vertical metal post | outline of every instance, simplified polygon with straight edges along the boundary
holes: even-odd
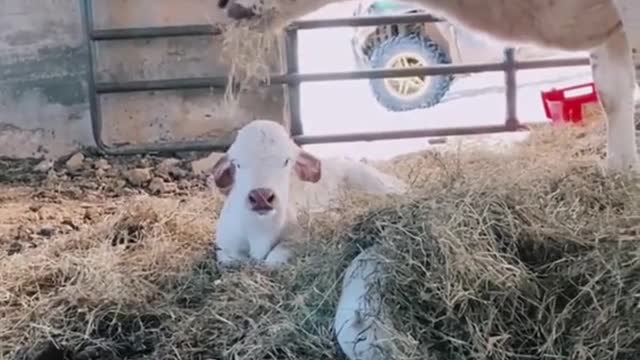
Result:
[[[301,119],[300,86],[300,82],[293,84],[288,84],[287,87],[289,95],[289,110],[291,125],[291,136],[298,136],[303,134],[303,127]],[[287,74],[290,75],[299,73],[298,51],[298,28],[292,27],[285,30],[285,46],[286,56]]]
[[[517,118],[517,98],[516,75],[515,50],[512,48],[507,48],[504,52],[504,61],[505,67],[504,72],[505,76],[506,108],[506,118],[505,123],[506,127],[515,129],[519,126],[519,122]]]
[[[85,39],[85,45],[88,53],[87,60],[88,73],[87,82],[88,97],[89,103],[93,137],[98,149],[102,150],[106,147],[102,140],[102,121],[99,96],[96,91],[96,86],[94,65],[95,61],[95,45],[92,36],[92,32],[94,28],[93,17],[93,11],[92,0],[79,0],[82,12],[83,24]]]

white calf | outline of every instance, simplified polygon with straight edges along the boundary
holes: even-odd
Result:
[[[221,157],[213,167],[213,181],[216,186],[228,194],[220,214],[216,231],[217,262],[222,265],[250,259],[264,263],[268,266],[274,266],[284,263],[289,259],[291,250],[281,241],[286,235],[287,226],[291,225],[291,217],[289,193],[292,171],[301,181],[316,182],[321,179],[321,161],[296,146],[281,125],[267,120],[257,120],[248,124],[239,131],[235,140],[225,155]]]
[[[408,189],[405,183],[366,164],[347,159],[338,158],[321,160],[298,147],[291,139],[283,126],[275,122],[267,120],[254,120],[239,131],[235,140],[229,149],[214,165],[209,183],[214,184],[226,197],[218,222],[216,233],[217,257],[219,263],[223,265],[246,260],[262,261],[270,267],[282,264],[290,258],[292,242],[297,240],[297,212],[301,206],[309,210],[324,211],[344,193],[354,191],[376,195],[405,193]]]
[[[633,70],[640,67],[640,1],[636,0],[409,0],[449,19],[512,44],[527,43],[568,51],[591,51],[592,71],[608,121],[607,142],[607,169],[613,172],[623,172],[638,168],[638,160],[634,122],[634,88],[640,81],[640,71]],[[347,0],[219,0],[219,5],[233,21],[259,16],[272,26],[279,26],[331,3],[343,2]]]

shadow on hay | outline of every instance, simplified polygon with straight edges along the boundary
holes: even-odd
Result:
[[[33,360],[83,360],[98,359],[113,360],[143,358],[154,351],[154,346],[158,343],[159,334],[164,331],[161,318],[154,314],[128,313],[120,313],[115,309],[111,309],[95,318],[81,309],[69,309],[68,314],[70,322],[69,327],[65,329],[65,336],[54,336],[52,340],[44,341],[33,346],[21,349],[16,355],[16,359]],[[91,323],[91,328],[78,328],[76,324]],[[80,337],[80,332],[85,332],[84,336]],[[75,331],[79,333],[72,336]]]

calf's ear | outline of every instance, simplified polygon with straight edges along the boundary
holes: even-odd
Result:
[[[322,171],[322,165],[320,160],[311,154],[301,149],[298,155],[294,166],[294,170],[297,175],[302,181],[316,183],[321,179]]]
[[[225,154],[215,163],[211,171],[211,174],[208,178],[208,182],[214,184],[224,195],[228,195],[233,185],[235,176],[235,168],[231,162],[227,154]]]

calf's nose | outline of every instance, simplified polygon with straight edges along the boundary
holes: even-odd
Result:
[[[265,212],[273,210],[274,203],[276,198],[275,193],[271,189],[263,188],[257,188],[249,191],[248,199],[251,210],[258,212]]]

